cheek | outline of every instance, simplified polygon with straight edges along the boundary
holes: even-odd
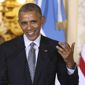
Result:
[[[21,26],[21,27],[23,31],[26,30],[27,30],[27,26],[25,25],[26,26]]]
[[[35,28],[39,27],[39,24],[34,24],[33,27]]]
[[[25,28],[21,27],[23,32],[26,32],[28,30]]]

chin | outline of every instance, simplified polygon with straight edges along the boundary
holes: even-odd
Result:
[[[28,36],[28,39],[32,41],[36,40],[37,37],[33,37],[29,38]]]
[[[33,35],[31,36],[27,35],[27,38],[32,41],[36,40],[37,39],[39,35]]]

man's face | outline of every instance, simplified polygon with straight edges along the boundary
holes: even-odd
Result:
[[[20,14],[19,19],[19,23],[23,31],[29,40],[34,41],[40,34],[40,30],[44,22],[44,17],[39,15],[39,14],[34,11],[27,11],[29,12],[24,12]]]

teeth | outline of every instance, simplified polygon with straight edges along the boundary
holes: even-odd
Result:
[[[35,32],[27,32],[27,34],[31,35]]]

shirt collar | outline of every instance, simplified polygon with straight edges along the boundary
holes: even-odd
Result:
[[[29,43],[33,42],[39,47],[40,46],[40,42],[41,36],[40,34],[37,39],[33,41],[30,41],[24,33],[23,37],[24,37],[25,46],[26,48],[31,44]]]

